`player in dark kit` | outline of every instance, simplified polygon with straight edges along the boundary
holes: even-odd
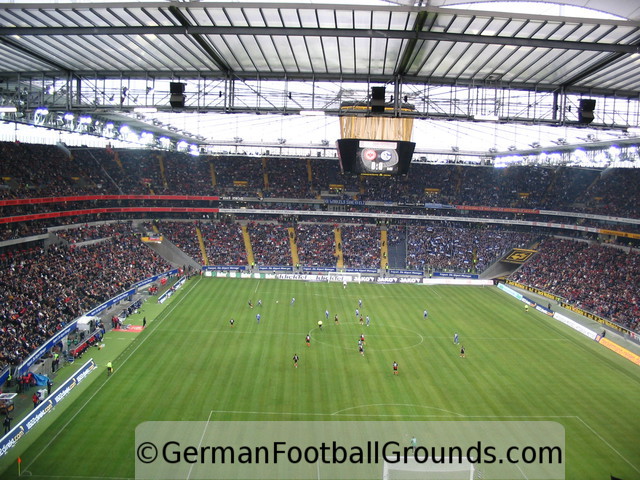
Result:
[[[460,357],[465,358],[465,348],[462,344],[461,346],[460,353]]]
[[[306,343],[307,347],[310,347],[310,335],[306,335]]]
[[[234,327],[234,324],[235,322],[233,318],[231,318],[229,322],[230,322],[230,326],[233,327]]]
[[[294,367],[297,368],[298,366],[299,356],[296,354],[295,353],[293,357]]]
[[[393,371],[394,375],[398,375],[398,363],[394,361],[392,365],[393,369]]]

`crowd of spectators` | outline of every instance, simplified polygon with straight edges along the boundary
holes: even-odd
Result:
[[[341,228],[341,245],[339,246],[342,251],[344,267],[369,268],[380,268],[381,237],[379,227],[370,225],[343,225]]]
[[[308,180],[307,163],[296,159],[287,159],[289,158],[278,159],[270,158],[265,161],[268,186],[263,192],[264,197],[281,198],[314,198],[315,194],[310,187],[310,183]]]
[[[301,223],[296,224],[296,242],[299,259],[302,265],[306,266],[323,267],[335,267],[336,263],[336,253],[334,227],[332,224]]]
[[[247,227],[251,243],[255,263],[259,266],[288,266],[292,265],[292,258],[288,231],[283,225],[276,223],[266,223],[250,222]]]
[[[519,248],[528,247],[536,239],[536,235],[483,226],[479,227],[468,227],[446,222],[440,223],[435,223],[425,226],[412,226],[407,229],[407,268],[425,271],[435,271],[464,272],[475,273],[484,271],[489,265],[513,248]]]
[[[581,192],[578,198],[578,202],[584,210],[597,212],[606,215],[636,218],[640,218],[640,203],[638,199],[638,185],[640,185],[640,169],[608,169],[598,175],[597,179]]]
[[[631,330],[640,332],[640,254],[636,251],[596,243],[554,238],[548,238],[543,241],[536,256],[510,277],[512,280],[546,291],[564,299],[571,304],[617,323]]]
[[[241,226],[232,222],[201,222],[200,227],[206,250],[209,265],[224,265],[245,266],[248,264],[246,251]]]
[[[196,231],[198,222],[192,221],[180,221],[160,220],[152,223],[145,223],[144,225],[148,232],[153,232],[155,225],[159,234],[166,238],[172,243],[200,264],[204,264]]]
[[[215,174],[217,188],[217,192],[234,195],[251,196],[261,196],[264,189],[264,180],[262,159],[249,157],[240,159],[231,157],[226,157],[222,156],[211,160]]]
[[[631,232],[639,227],[629,223],[607,225],[593,219],[532,214],[425,209],[423,203],[558,210],[640,219],[640,169],[611,169],[605,170],[516,166],[503,169],[477,166],[413,164],[407,176],[389,178],[342,175],[337,159],[315,158],[196,157],[179,153],[95,149],[0,143],[0,200],[86,195],[135,194],[214,195],[256,197],[255,202],[236,206],[254,209],[333,209],[337,211],[416,215],[472,215],[506,220],[519,219],[587,225]],[[125,226],[134,213],[96,214],[3,224],[0,228],[0,242],[43,233],[52,225],[81,224],[76,228],[54,232],[73,246],[44,252],[42,245],[18,248],[0,257],[4,278],[0,280],[3,302],[0,318],[0,353],[5,363],[15,361],[72,316],[142,277],[165,267]],[[638,256],[600,245],[585,247],[577,241],[567,245],[547,240],[544,251],[519,273],[521,281],[555,291],[575,304],[626,325],[637,328]],[[496,227],[470,227],[416,218],[388,230],[389,248],[403,242],[407,268],[481,271],[508,248],[528,245],[537,235],[515,232]],[[304,216],[305,223],[296,223],[295,239],[302,265],[335,266],[335,247],[341,249],[346,267],[380,268],[380,229],[367,218],[348,217],[349,225],[329,224],[326,216]],[[203,263],[195,228],[201,228],[210,265],[246,265],[247,257],[239,224],[192,214],[182,215],[190,221],[161,220],[162,233],[191,256]],[[288,230],[281,223],[265,220],[261,212],[238,213],[236,218],[246,220],[257,265],[290,265],[292,261]],[[0,205],[0,217],[110,206],[165,206],[161,201],[94,200],[12,205]],[[344,206],[318,205],[309,200],[319,195],[346,201]],[[574,275],[561,283],[553,264],[561,265]],[[31,276],[38,279],[20,292],[12,283]],[[398,203],[391,205],[360,205],[352,200]],[[108,238],[96,246],[76,246],[84,241]],[[93,226],[88,222],[116,219],[121,223]],[[335,245],[334,230],[341,227],[342,243]],[[188,202],[180,206],[211,206],[211,202]],[[55,302],[42,295],[43,288],[54,292]],[[68,274],[71,264],[78,277]]]
[[[170,265],[156,256],[131,232],[124,234],[118,233],[106,241],[87,246],[51,246],[47,251],[34,249],[24,254],[7,258],[0,262],[0,365],[18,364],[26,358],[32,350],[49,338],[64,325],[94,307],[120,293],[136,281],[169,269]]]
[[[81,224],[71,228],[54,230],[56,235],[71,244],[75,244],[95,240],[108,238],[118,234],[125,234],[131,231],[131,227],[130,222],[111,222],[100,224]]]
[[[337,191],[333,186],[340,186],[339,190],[345,192],[355,192],[359,191],[359,183],[357,177],[345,175],[341,174],[339,162],[337,159],[315,158],[309,160],[312,172],[312,186],[315,190],[328,192],[332,190]]]
[[[89,177],[74,162],[70,162],[67,153],[63,150],[53,146],[0,142],[0,179],[1,183],[0,198],[5,199],[16,198],[47,197],[65,195],[72,195],[83,190],[84,180]]]
[[[413,163],[409,175],[397,177],[361,177],[341,174],[338,160],[330,158],[263,158],[230,156],[200,157],[174,152],[161,152],[145,150],[71,149],[53,146],[34,145],[0,142],[0,199],[67,196],[86,194],[156,194],[211,195],[309,199],[321,194],[332,194],[338,198],[407,203],[445,203],[459,205],[544,209],[560,211],[580,211],[635,218],[640,214],[637,189],[633,188],[640,180],[638,169],[611,169],[604,171],[589,169],[516,166],[500,169],[487,166],[436,165]],[[0,206],[0,214],[5,216],[34,212],[34,206]],[[74,205],[40,204],[35,207],[38,212],[70,209]]]

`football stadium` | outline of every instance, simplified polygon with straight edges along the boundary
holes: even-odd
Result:
[[[639,479],[640,473],[640,76],[637,66],[640,37],[640,8],[632,2],[578,1],[361,0],[316,2],[216,1],[12,1],[0,7],[0,417],[0,478],[49,480],[272,479],[280,480],[537,479]]]

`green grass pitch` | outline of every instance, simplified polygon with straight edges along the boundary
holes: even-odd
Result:
[[[134,479],[134,430],[140,422],[160,420],[544,420],[561,422],[566,432],[566,479],[640,478],[640,368],[567,327],[533,310],[525,314],[522,304],[493,287],[474,287],[350,284],[344,289],[341,283],[310,283],[290,281],[198,278],[189,281],[146,328],[114,361],[115,373],[107,378],[103,361],[89,387],[63,405],[53,421],[43,422],[21,442],[22,475],[38,479]],[[10,451],[0,465],[0,479],[17,478],[16,452]],[[354,315],[360,298],[363,302],[362,313],[371,317],[371,326],[360,326]],[[452,344],[455,331],[466,348],[466,358],[459,358],[459,347]],[[365,356],[358,354],[357,339],[362,332],[366,335]],[[117,340],[113,331],[106,336],[106,349]],[[293,353],[300,355],[299,368],[293,368]],[[399,362],[399,376],[393,376],[392,362]],[[250,310],[248,299],[264,303]],[[305,335],[311,331],[311,347],[305,346]],[[338,313],[341,325],[334,325],[333,316]],[[322,331],[318,331],[317,320],[324,320]],[[423,319],[423,309],[428,308],[429,318]],[[330,320],[325,320],[325,308],[330,311]],[[255,314],[262,314],[258,325]]]

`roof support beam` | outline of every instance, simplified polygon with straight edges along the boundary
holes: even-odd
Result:
[[[396,74],[401,76],[407,73],[409,67],[415,52],[415,50],[418,40],[417,38],[413,38],[408,41],[405,49],[403,50],[401,59],[398,66]],[[423,29],[427,19],[427,11],[420,11],[417,16],[412,30],[417,33],[421,32]]]
[[[191,31],[193,27],[185,16],[178,7],[172,5],[167,8],[183,27],[174,27],[182,30],[182,34],[186,33],[193,38],[194,41],[205,51],[209,58],[220,70],[226,74],[232,73],[230,66],[217,53],[207,40],[201,34]]]
[[[64,72],[70,75],[72,72],[68,68],[46,56],[44,56],[39,53],[38,52],[26,47],[19,43],[11,39],[1,36],[0,37],[0,43],[8,46],[13,49],[17,50],[24,54],[33,58],[39,61],[50,65],[55,68],[60,72]]]
[[[177,12],[187,24],[182,26],[90,27],[0,27],[0,37],[12,35],[28,36],[85,35],[95,36],[104,35],[112,36],[119,35],[188,35],[196,38],[200,35],[230,35],[234,36],[247,35],[317,37],[402,39],[411,40],[426,40],[450,42],[514,46],[569,50],[633,54],[640,53],[640,47],[636,45],[615,44],[522,38],[436,32],[424,32],[378,29],[305,28],[265,27],[191,26],[181,12],[175,7],[169,7]],[[224,62],[205,41],[207,48],[216,62],[222,62],[220,68],[224,70]]]

